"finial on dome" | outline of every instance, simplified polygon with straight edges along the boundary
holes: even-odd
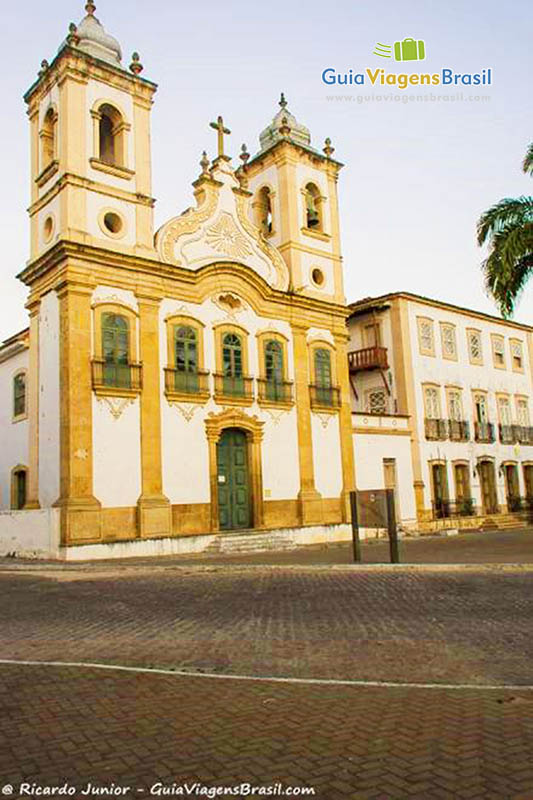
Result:
[[[96,11],[96,6],[92,0],[88,0],[88,1],[85,6],[85,9],[88,15],[94,15],[95,9]]]
[[[243,143],[241,147],[241,152],[239,156],[239,157],[243,163],[243,167],[245,167],[250,157],[250,153],[247,150],[247,146]]]
[[[143,66],[140,61],[140,55],[135,51],[132,55],[132,61],[129,66],[130,71],[134,74],[137,75],[141,73],[143,69]]]
[[[77,27],[75,23],[71,22],[69,25],[69,32],[66,38],[67,44],[72,47],[75,47],[79,42],[79,37],[77,34]]]
[[[288,120],[286,116],[284,116],[281,121],[281,125],[279,129],[280,134],[284,137],[288,137],[291,131],[291,129],[288,123]]]
[[[280,98],[279,105],[282,109],[285,109],[287,106],[288,105],[284,94],[282,91]]]
[[[324,146],[323,151],[328,159],[329,158],[333,155],[334,151],[335,153],[335,149],[331,144],[331,140],[329,137],[325,139],[325,148]]]
[[[209,172],[210,161],[205,150],[202,153],[202,157],[200,163],[200,165],[202,169],[202,176],[206,176],[210,173]]]

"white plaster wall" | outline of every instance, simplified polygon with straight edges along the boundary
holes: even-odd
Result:
[[[296,411],[294,407],[289,413],[275,411],[273,417],[263,410],[257,415],[265,421],[265,431],[263,443],[263,487],[266,500],[283,500],[297,497],[300,489],[300,477],[297,436],[295,436],[296,426]]]
[[[50,506],[59,498],[60,460],[60,405],[59,318],[59,303],[55,291],[51,291],[42,298],[40,314],[39,357],[39,499],[42,509]]]
[[[474,465],[482,455],[495,458],[499,503],[505,503],[504,477],[498,476],[498,468],[502,461],[511,460],[519,463],[533,460],[533,446],[520,445],[484,444],[474,442],[474,411],[472,397],[473,389],[488,391],[489,421],[495,425],[496,439],[498,439],[498,416],[496,393],[508,394],[515,423],[515,395],[521,395],[529,397],[533,424],[533,386],[526,331],[503,321],[485,319],[444,308],[439,308],[420,302],[409,301],[409,319],[415,392],[426,507],[431,507],[431,482],[428,461],[432,459],[445,459],[448,465],[448,482],[450,499],[456,497],[451,462],[463,459]],[[462,389],[464,418],[470,422],[470,442],[427,441],[424,432],[424,403],[422,386],[426,382],[440,386],[441,417],[448,418],[445,387],[454,385]],[[416,323],[418,315],[434,321],[435,357],[420,355]],[[452,361],[442,358],[440,331],[440,322],[449,322],[456,326],[458,361]],[[466,328],[480,329],[482,336],[483,366],[469,364]],[[491,332],[505,337],[506,370],[501,370],[493,366]],[[524,373],[516,373],[511,370],[509,339],[520,339],[523,343]],[[479,482],[470,471],[471,483],[474,499],[480,504]],[[524,494],[523,473],[518,469],[521,493]]]
[[[94,192],[88,192],[86,197],[87,209],[87,228],[89,233],[93,236],[100,239],[105,240],[106,244],[111,247],[118,245],[134,245],[136,241],[136,221],[135,206],[123,200]],[[100,212],[104,209],[114,211],[123,216],[125,228],[125,233],[122,237],[107,236],[98,221]]]
[[[93,292],[92,299],[92,304],[94,305],[99,303],[110,302],[108,303],[118,302],[122,303],[129,307],[136,312],[138,312],[138,302],[136,296],[132,291],[126,290],[112,286],[102,285],[98,285]]]
[[[356,482],[358,490],[385,489],[383,459],[396,459],[397,498],[399,507],[396,511],[398,519],[407,522],[416,520],[416,511],[413,487],[413,480],[410,436],[405,436],[378,434],[363,434],[355,433],[353,437],[354,455],[356,466]]]
[[[209,458],[209,454],[204,422],[205,415],[202,409],[198,409],[190,421],[187,421],[177,408],[169,404],[165,396],[161,399],[162,419],[162,453],[163,489],[171,504],[210,503]]]
[[[41,251],[54,245],[60,237],[59,233],[61,228],[60,203],[59,198],[57,196],[50,200],[47,204],[38,214],[38,234],[39,250]],[[49,241],[45,241],[44,232],[44,222],[50,215],[53,219],[54,225],[52,236]]]
[[[93,478],[94,494],[104,507],[130,507],[135,505],[141,493],[140,411],[139,397],[130,402],[129,398],[119,417],[113,415],[106,398],[98,398],[93,395]]]
[[[170,406],[164,394],[163,367],[167,365],[167,334],[165,318],[175,315],[189,315],[204,324],[204,368],[210,371],[210,392],[214,390],[212,375],[216,370],[215,335],[213,324],[234,322],[248,330],[248,374],[257,377],[259,373],[257,333],[269,330],[283,334],[287,339],[287,367],[289,380],[294,380],[294,372],[291,329],[288,323],[259,316],[250,307],[231,318],[209,298],[201,304],[185,303],[165,298],[160,307],[160,334],[163,482],[164,492],[172,503],[204,503],[210,500],[208,448],[204,421],[210,413],[218,414],[224,409],[210,398],[205,406],[196,407],[190,422],[177,408]],[[288,412],[275,411],[271,414],[254,403],[251,407],[242,409],[245,414],[256,417],[264,423],[264,435],[262,445],[263,485],[271,494],[265,499],[291,499],[297,496],[299,489],[298,447],[296,413],[294,409]],[[194,409],[194,405],[183,403],[184,410]]]
[[[340,442],[339,415],[318,415],[312,412],[311,419],[315,482],[315,486],[318,492],[325,498],[338,497],[342,490],[342,472]],[[323,425],[326,418],[327,424]]]
[[[57,558],[59,554],[59,509],[39,509],[41,510],[11,511],[0,512],[0,556],[10,555],[29,558]]]
[[[13,378],[15,373],[21,369],[28,369],[29,361],[29,351],[25,350],[5,362],[0,363],[0,430],[2,434],[2,445],[0,449],[0,509],[9,509],[11,505],[11,470],[18,465],[28,466],[29,443],[28,424],[27,418],[13,423]]]
[[[302,279],[303,287],[297,287],[302,288],[323,294],[334,294],[335,290],[334,279],[334,269],[333,264],[327,256],[322,257],[311,253],[301,252],[301,259]],[[312,279],[312,271],[316,268],[320,269],[324,276],[324,281],[321,286],[317,286]]]

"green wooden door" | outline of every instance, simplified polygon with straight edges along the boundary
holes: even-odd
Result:
[[[225,429],[222,434],[217,446],[218,482],[219,524],[221,530],[227,530],[251,527],[251,510],[247,446],[246,436],[244,432],[238,429]]]

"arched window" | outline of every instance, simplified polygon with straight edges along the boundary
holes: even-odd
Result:
[[[26,468],[21,467],[15,469],[12,473],[12,509],[19,510],[23,509],[26,503],[27,489],[27,472]]]
[[[256,216],[257,225],[265,236],[268,236],[273,230],[272,199],[270,189],[266,186],[261,188],[258,194],[258,198],[256,207],[257,211]]]
[[[283,348],[281,342],[274,340],[270,340],[265,343],[265,367],[266,389],[266,396],[268,400],[285,400],[284,366],[283,361]]]
[[[53,108],[49,108],[45,115],[41,132],[41,168],[42,170],[49,166],[55,158],[56,150],[56,114]]]
[[[317,348],[314,353],[314,367],[317,403],[324,405],[333,405],[331,357],[330,351],[324,348]]]
[[[16,418],[24,417],[27,411],[26,372],[20,372],[14,376],[13,383],[13,417]]]
[[[99,110],[99,159],[107,164],[117,166],[124,166],[124,124],[120,113],[112,106],[108,104],[103,104]]]
[[[306,227],[309,229],[322,230],[321,195],[316,185],[310,182],[305,188],[306,218]]]
[[[187,326],[175,326],[174,331],[175,375],[175,387],[176,391],[190,392],[197,392],[199,387],[198,362],[198,337],[197,332],[194,328]]]
[[[129,327],[128,320],[123,316],[113,313],[103,313],[102,318],[102,345],[103,367],[103,381],[104,385],[126,388],[131,388],[131,374],[129,354]]]
[[[228,333],[223,336],[222,345],[223,390],[225,395],[244,395],[243,367],[243,346],[241,337],[234,333]]]

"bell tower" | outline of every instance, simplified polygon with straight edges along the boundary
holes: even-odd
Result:
[[[270,124],[260,135],[260,151],[248,161],[245,168],[252,194],[251,217],[264,235],[282,254],[290,271],[292,290],[296,293],[341,304],[345,303],[343,283],[337,191],[337,180],[342,164],[333,159],[334,149],[327,138],[322,153],[312,147],[310,131],[295,119],[282,93],[279,104],[280,108]]]
[[[78,26],[71,24],[66,38],[52,62],[43,61],[36,81],[25,95],[31,127],[31,201],[29,212],[31,223],[31,261],[42,256],[60,239],[133,254],[149,255],[153,250],[153,201],[151,191],[150,115],[156,85],[141,77],[142,67],[138,54],[134,53],[128,69],[123,66],[119,42],[107,33],[95,15],[95,4],[89,0],[85,7],[86,15]]]

